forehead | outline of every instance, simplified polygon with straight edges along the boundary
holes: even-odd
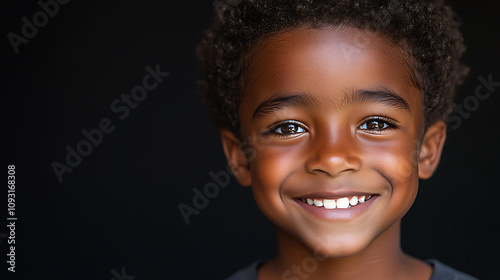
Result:
[[[415,106],[421,106],[423,96],[413,83],[410,65],[408,57],[403,50],[384,37],[354,28],[345,27],[341,28],[325,28],[321,29],[301,28],[285,31],[264,39],[259,43],[249,55],[250,59],[245,76],[245,84],[241,106],[252,107],[275,94],[291,92],[302,92],[313,95],[326,104],[333,104],[348,92],[363,89],[371,89],[383,87],[389,87],[402,96]]]

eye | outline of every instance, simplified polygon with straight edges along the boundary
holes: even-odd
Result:
[[[303,124],[299,122],[291,121],[283,121],[271,126],[266,134],[275,134],[281,136],[290,136],[294,134],[297,134],[307,132],[305,129]]]
[[[391,119],[384,117],[373,117],[368,119],[358,127],[362,130],[376,131],[378,132],[390,129],[394,129],[399,127],[398,123],[395,121]]]

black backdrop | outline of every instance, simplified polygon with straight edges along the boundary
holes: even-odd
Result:
[[[275,248],[272,226],[259,211],[254,202],[249,188],[239,187],[232,176],[229,184],[186,224],[177,206],[181,203],[192,205],[193,188],[200,190],[213,180],[208,173],[224,172],[226,165],[217,132],[209,120],[196,90],[197,64],[194,48],[209,24],[214,1],[106,1],[70,1],[47,19],[47,23],[18,46],[18,53],[9,41],[9,32],[22,36],[23,16],[31,21],[36,13],[42,9],[36,1],[3,2],[1,10],[2,30],[2,97],[4,128],[2,167],[7,182],[7,164],[16,164],[16,273],[7,273],[7,223],[5,214],[0,227],[0,269],[11,279],[133,279],[221,279],[258,258],[271,256]],[[498,113],[500,86],[485,100],[474,99],[479,76],[500,81],[498,5],[485,1],[465,1],[451,4],[463,19],[463,30],[468,48],[466,60],[473,71],[457,95],[457,103],[469,102],[470,115],[450,131],[440,167],[433,178],[422,182],[417,202],[404,219],[402,244],[405,250],[419,258],[436,258],[454,267],[484,279],[496,279],[500,273],[499,241],[499,145]],[[93,131],[107,117],[112,124],[114,131],[103,135],[101,142],[90,151],[80,148],[89,154],[59,181],[51,165],[55,161],[66,165],[66,146],[76,149],[79,142],[87,138],[81,130]],[[133,88],[142,84],[147,66],[154,67],[170,74],[125,116],[125,111],[113,112],[111,105],[123,94],[130,94]],[[5,184],[1,200],[2,214],[7,212],[7,188]]]

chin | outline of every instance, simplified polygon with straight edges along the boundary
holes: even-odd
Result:
[[[370,242],[360,238],[344,237],[345,238],[330,235],[322,239],[317,240],[317,236],[314,240],[304,240],[302,243],[310,250],[316,255],[318,255],[324,258],[343,258],[352,256],[357,254],[361,252],[366,249]]]
[[[366,247],[354,246],[353,246],[349,244],[340,244],[342,245],[334,246],[320,246],[315,248],[317,249],[312,248],[308,248],[311,250],[317,255],[321,256],[324,258],[344,258],[349,257],[355,255],[363,250]]]

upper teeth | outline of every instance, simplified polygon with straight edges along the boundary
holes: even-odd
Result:
[[[367,197],[364,195],[360,196],[344,197],[341,198],[331,199],[320,199],[314,198],[300,199],[304,202],[306,202],[310,205],[314,205],[318,207],[323,207],[327,209],[346,208],[357,205],[359,203],[363,203],[371,198],[371,195]]]

